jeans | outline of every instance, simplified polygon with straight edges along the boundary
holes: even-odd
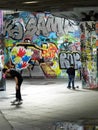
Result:
[[[22,100],[21,94],[21,90],[19,89],[21,89],[21,85],[23,81],[23,80],[19,81],[18,82],[18,89],[16,89],[16,99],[18,100]]]
[[[69,75],[68,78],[68,87],[71,87],[71,82],[72,84],[73,89],[74,87],[74,82],[75,76],[73,75]]]

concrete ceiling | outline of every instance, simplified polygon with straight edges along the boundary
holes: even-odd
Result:
[[[51,12],[60,11],[73,11],[75,7],[76,8],[92,7],[97,7],[98,5],[98,1],[96,0],[0,0],[0,9],[18,10],[34,11],[47,11]],[[34,3],[30,4],[25,4],[23,3],[28,1],[34,1]]]
[[[52,13],[52,15],[65,18],[70,18],[74,20],[81,20],[82,18],[83,17],[87,17],[82,15],[81,15],[83,11],[84,14],[84,12],[88,13],[88,12],[93,10],[95,14],[97,12],[98,12],[98,1],[94,0],[15,0],[17,1],[13,0],[0,0],[0,9],[2,10],[6,10],[23,11],[40,12],[44,12],[46,11]],[[28,1],[33,1],[33,3],[29,4],[27,4],[23,3]],[[98,17],[98,13],[97,14]]]

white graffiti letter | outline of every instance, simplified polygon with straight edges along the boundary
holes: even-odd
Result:
[[[7,32],[8,36],[15,40],[21,40],[22,39],[24,34],[23,35],[24,30],[23,32],[23,27],[21,23],[19,22],[15,22],[11,20],[5,23],[4,35],[6,35]]]
[[[60,36],[64,34],[63,25],[62,21],[65,21],[61,19],[63,18],[55,17],[49,17],[47,21],[47,25],[46,25],[48,32],[54,31],[52,32],[57,32],[57,35]]]
[[[60,65],[60,68],[63,69],[68,68],[70,65],[69,60],[67,58],[67,54],[65,53],[61,53],[60,56],[59,60],[60,58],[60,63],[59,61]]]
[[[48,32],[46,26],[45,25],[45,21],[43,17],[40,17],[38,20],[38,24],[37,25],[38,29],[36,33],[38,35],[43,34],[44,36],[48,36]]]
[[[37,30],[36,23],[37,25],[37,22],[35,18],[31,18],[28,22],[26,26],[26,30],[25,35],[27,35],[31,36],[35,34]]]

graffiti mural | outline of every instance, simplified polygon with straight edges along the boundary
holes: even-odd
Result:
[[[19,70],[21,70],[25,69],[31,65],[33,66],[32,72],[36,64],[40,66],[43,72],[46,77],[66,77],[67,74],[65,73],[67,68],[69,67],[70,63],[74,63],[75,65],[76,71],[78,68],[77,64],[81,61],[80,50],[80,33],[78,27],[78,25],[74,22],[69,20],[71,24],[69,24],[68,20],[64,19],[65,18],[55,17],[50,14],[52,13],[37,13],[23,12],[19,12],[17,17],[11,14],[7,15],[4,16],[4,31],[3,31],[5,47],[5,65],[9,67],[12,64],[14,64],[15,68]],[[77,70],[77,74],[78,74],[78,72]]]
[[[94,88],[98,87],[96,83],[96,71],[97,73],[96,68],[96,36],[95,25],[96,23],[92,21],[93,22],[89,21],[91,22],[83,22],[80,24],[81,32],[82,32],[81,37],[81,52],[82,50],[81,58],[83,66],[83,71],[82,69],[83,75],[82,73],[83,77],[83,87],[86,88]]]

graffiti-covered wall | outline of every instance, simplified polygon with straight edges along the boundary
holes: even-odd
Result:
[[[66,70],[72,63],[75,65],[75,69],[77,70],[76,74],[79,78],[79,74],[78,69],[80,64],[81,67],[80,47],[80,36],[79,29],[77,23],[71,20],[67,20],[63,18],[57,17],[54,16],[47,12],[46,13],[42,13],[18,12],[20,13],[15,13],[4,15],[4,28],[3,35],[4,33],[5,53],[5,64],[8,68],[9,67],[13,64],[14,65],[16,69],[21,70],[25,69],[31,66],[32,70],[32,73],[35,66],[40,67],[42,71],[46,77],[66,77]]]
[[[83,68],[82,68],[83,70],[82,71],[83,81],[82,79],[83,87],[86,88],[94,88],[98,87],[97,82],[97,75],[96,77],[97,72],[96,63],[97,63],[96,50],[96,31],[95,26],[96,28],[96,22],[86,21],[88,22],[82,22],[80,23],[81,33],[81,48],[82,54],[81,56]]]
[[[4,64],[4,50],[3,52],[4,48],[3,39],[3,34],[2,36],[3,32],[3,11],[0,10],[0,70],[3,68]],[[2,76],[1,75],[2,75],[0,71],[0,79],[0,81]]]

